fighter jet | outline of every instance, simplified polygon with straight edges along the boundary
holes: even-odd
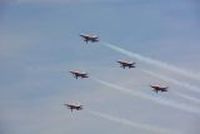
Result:
[[[130,70],[130,68],[135,68],[135,65],[136,63],[132,61],[124,60],[119,60],[117,62],[121,65],[120,68],[121,66],[124,70],[127,66]]]
[[[68,71],[73,75],[74,75],[74,76],[77,80],[79,77],[82,78],[88,78],[89,77],[87,73],[86,72],[82,72],[78,70],[70,70],[72,71]]]
[[[84,40],[87,44],[89,41],[92,42],[98,42],[99,40],[97,35],[91,34],[80,34],[80,35]]]
[[[64,106],[65,106],[69,109],[70,109],[72,113],[73,111],[74,110],[78,110],[76,111],[84,109],[83,108],[83,106],[79,104],[64,104]]]
[[[167,91],[168,87],[164,86],[156,85],[150,85],[151,89],[152,87],[154,92],[155,91],[157,94],[160,90],[160,92],[167,92],[168,90]]]

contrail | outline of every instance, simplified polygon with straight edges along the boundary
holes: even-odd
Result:
[[[141,71],[142,71],[152,76],[156,77],[165,81],[170,82],[181,87],[185,87],[184,88],[195,92],[200,93],[200,88],[187,83],[181,82],[175,79],[167,77],[167,76],[160,75],[151,71],[146,70],[142,69]]]
[[[145,99],[150,100],[156,103],[163,105],[169,106],[174,108],[177,109],[192,113],[199,114],[200,114],[200,110],[196,108],[191,107],[182,103],[177,103],[172,101],[160,99],[158,98],[156,98],[147,94],[145,94],[141,92],[135,91],[122,87],[119,86],[102,80],[95,78],[93,78],[93,80],[103,85],[111,88],[126,94],[138,97]]]
[[[157,127],[150,125],[137,123],[126,119],[112,116],[107,114],[94,111],[87,111],[91,114],[98,117],[111,121],[122,124],[123,125],[125,125],[136,128],[140,129],[144,130],[143,129],[154,132],[155,133],[162,134],[160,133],[165,134],[176,134],[178,133],[171,130]]]
[[[194,78],[192,79],[200,80],[200,75],[198,75],[184,69],[179,68],[175,66],[167,64],[167,63],[160,61],[147,57],[140,55],[136,53],[131,52],[124,49],[108,43],[104,42],[105,43],[101,43],[105,46],[120,53],[130,57],[133,58],[135,58],[146,63],[150,64],[166,69],[170,71],[172,71],[176,73],[178,73],[187,77]]]

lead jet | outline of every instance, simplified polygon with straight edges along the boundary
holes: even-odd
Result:
[[[87,44],[89,41],[92,42],[98,42],[99,40],[97,35],[91,34],[80,34],[80,35],[84,40]]]
[[[74,111],[72,110],[77,110],[78,111],[83,109],[83,106],[79,104],[64,104],[64,106],[65,106],[69,109],[70,109],[72,113]]]
[[[151,89],[152,87],[154,92],[155,91],[157,94],[160,90],[160,92],[167,92],[168,90],[167,91],[168,87],[164,86],[156,85],[150,85]]]
[[[73,75],[74,75],[74,76],[77,80],[79,77],[82,78],[88,78],[89,77],[87,73],[86,72],[82,72],[78,70],[70,70],[72,71],[68,71]]]
[[[117,62],[121,65],[120,68],[121,66],[124,70],[127,66],[130,70],[130,68],[135,68],[135,65],[136,63],[132,61],[124,60],[119,60]]]

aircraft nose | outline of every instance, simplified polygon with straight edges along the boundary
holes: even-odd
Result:
[[[73,73],[73,70],[68,71],[71,73]]]

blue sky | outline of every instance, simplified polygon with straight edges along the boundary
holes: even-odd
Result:
[[[187,95],[198,98],[200,95],[173,84],[148,75],[141,71],[140,67],[157,73],[164,74],[182,81],[186,81],[200,87],[199,81],[177,75],[162,69],[137,61],[137,68],[134,70],[123,70],[114,62],[120,58],[129,58],[103,46],[99,43],[86,45],[79,37],[79,33],[95,33],[99,35],[101,40],[140,54],[149,57],[190,70],[198,75],[200,74],[199,52],[200,48],[200,33],[198,8],[199,2],[192,0],[171,0],[167,1],[153,0],[81,0],[77,1],[53,0],[18,0],[14,1],[0,3],[2,10],[0,10],[0,72],[0,104],[1,108],[0,113],[0,129],[1,133],[10,134],[24,134],[28,133],[33,134],[72,133],[76,134],[83,133],[113,133],[117,134],[126,133],[130,134],[135,133],[144,134],[152,132],[119,124],[96,117],[87,113],[87,109],[90,109],[129,119],[135,122],[150,124],[163,128],[175,130],[182,133],[196,134],[200,131],[198,125],[200,121],[199,117],[195,114],[190,113],[154,103],[147,100],[131,96],[118,92],[98,83],[91,79],[83,80],[74,80],[68,72],[68,70],[75,68],[81,69],[88,72],[90,76],[93,76],[112,83],[156,97],[160,97],[159,99],[168,99],[195,107],[200,107],[195,103],[176,96],[171,92],[157,96],[150,91],[148,84],[157,82],[170,85],[170,90],[179,91]],[[84,110],[80,112],[70,113],[62,104],[70,101],[78,101],[84,104]]]

